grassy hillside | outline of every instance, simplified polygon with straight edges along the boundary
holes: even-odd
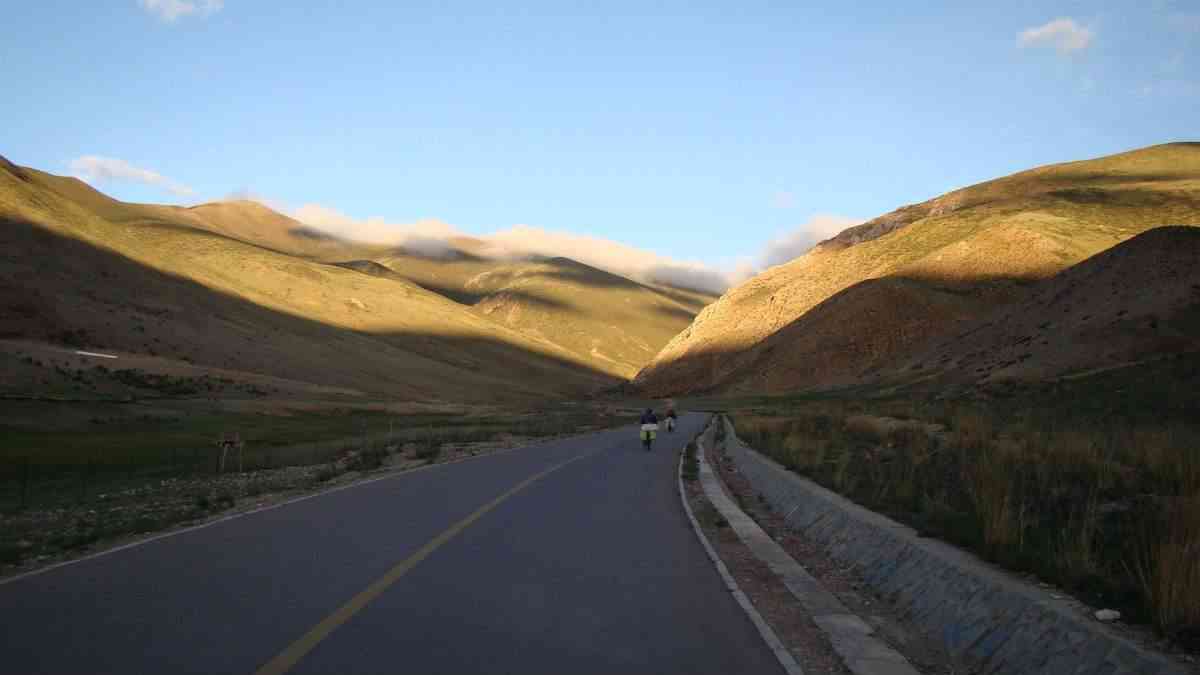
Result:
[[[1200,351],[1200,227],[1164,227],[1150,230],[1099,254],[1039,284],[1021,298],[969,324],[960,331],[919,350],[913,358],[897,363],[881,374],[881,378],[900,384],[920,383],[944,389],[949,384],[1001,385],[1012,382],[1030,382],[1062,377],[1069,378],[1138,365]]]
[[[472,312],[566,352],[596,368],[627,379],[634,375],[713,298],[698,292],[649,286],[566,258],[546,258],[519,260],[490,259],[471,252],[480,248],[471,239],[456,240],[458,248],[441,257],[433,258],[398,251],[371,262],[373,273],[381,274],[383,269],[471,308]],[[352,263],[365,269],[364,260]]]
[[[1038,282],[1138,234],[1163,225],[1200,223],[1200,143],[1162,145],[1100,159],[1043,167],[958,190],[920,204],[908,206],[840,234],[790,263],[773,268],[733,289],[703,311],[692,325],[668,344],[635,381],[647,394],[666,395],[707,391],[749,391],[780,392],[830,388],[864,382],[911,356],[931,340],[946,338],[989,313],[1028,294]]]
[[[171,217],[193,223],[199,228],[282,253],[324,261],[368,257],[383,247],[353,243],[338,239],[253,201],[224,201],[185,208],[165,207]]]
[[[192,208],[127,204],[111,199],[76,180],[4,164],[0,165],[0,245],[5,253],[0,269],[0,337],[4,338],[6,359],[15,364],[40,345],[84,348],[121,355],[117,367],[131,363],[156,372],[206,370],[233,379],[267,378],[284,390],[441,400],[487,402],[580,394],[611,383],[630,369],[514,328],[408,280],[403,274],[379,275],[302,257],[316,253],[304,243],[290,245],[296,222],[259,206],[243,203]],[[95,381],[83,393],[73,389],[77,384],[26,363],[21,376],[4,380],[5,395],[40,395],[46,388],[67,387],[81,396],[121,384]],[[603,312],[606,306],[576,299],[577,311]],[[674,313],[672,330],[686,325],[688,317]],[[645,358],[659,345],[648,343]]]

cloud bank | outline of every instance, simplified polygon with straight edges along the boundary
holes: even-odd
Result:
[[[456,248],[452,242],[454,237],[468,237],[482,243],[483,248],[471,252],[498,259],[519,259],[531,257],[564,257],[638,281],[719,294],[769,267],[785,263],[803,254],[818,243],[862,221],[832,214],[817,214],[793,230],[769,241],[753,260],[742,260],[733,270],[723,270],[696,261],[681,261],[628,245],[598,237],[545,229],[523,224],[483,236],[467,235],[441,221],[427,220],[404,224],[390,222],[381,218],[356,219],[320,204],[307,204],[291,212],[292,217],[308,225],[344,239],[402,247],[419,255],[439,257],[452,253]]]
[[[483,243],[482,255],[499,259],[517,259],[531,257],[567,257],[582,263],[645,283],[655,283],[715,293],[724,292],[730,285],[730,277],[716,269],[698,262],[680,261],[606,239],[521,225],[490,234],[470,237]],[[426,220],[410,223],[393,223],[381,218],[356,219],[319,204],[306,204],[291,212],[292,217],[308,225],[344,239],[402,247],[414,253],[430,257],[442,257],[454,251],[453,237],[468,236],[442,221]]]
[[[1070,18],[1059,18],[1042,25],[1029,28],[1018,34],[1018,45],[1023,48],[1034,47],[1052,47],[1063,55],[1084,50],[1091,46],[1095,36],[1093,31],[1080,25]]]
[[[177,196],[189,196],[194,194],[194,189],[167,178],[156,172],[136,166],[124,160],[91,155],[87,155],[71,160],[68,165],[74,176],[90,183],[123,182],[136,182],[157,187]]]
[[[461,235],[455,228],[438,220],[424,220],[413,223],[393,223],[377,217],[359,220],[322,205],[309,203],[298,208],[290,214],[295,219],[340,238],[356,241],[403,247],[415,253],[429,257],[443,257],[454,251],[449,239]]]
[[[523,253],[551,257],[567,257],[582,263],[646,283],[655,283],[721,294],[730,286],[730,278],[715,269],[698,262],[680,261],[606,239],[558,231],[552,231],[526,225],[519,225],[481,238],[505,255],[519,255]]]
[[[802,255],[818,243],[834,236],[848,228],[861,223],[861,221],[842,216],[827,214],[817,214],[792,231],[777,237],[768,242],[759,256],[762,267],[769,267],[786,263]]]
[[[162,21],[169,23],[190,15],[207,16],[223,9],[224,0],[138,0],[138,4],[147,12],[158,17]]]

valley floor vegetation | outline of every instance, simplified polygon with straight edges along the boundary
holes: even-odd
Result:
[[[724,401],[741,439],[799,474],[931,535],[972,550],[993,562],[1059,586],[1094,605],[1119,609],[1132,621],[1152,624],[1165,636],[1190,650],[1200,647],[1200,420],[1194,385],[1200,378],[1200,354],[1183,354],[1157,363],[1052,382],[953,395],[798,396]]]
[[[613,406],[558,404],[536,412],[507,411],[394,414],[379,410],[347,408],[279,415],[232,414],[102,419],[88,428],[44,431],[6,429],[0,449],[0,571],[16,571],[127,537],[203,520],[221,513],[347,481],[370,471],[408,468],[490,452],[536,440],[625,424],[636,417],[636,410]]]

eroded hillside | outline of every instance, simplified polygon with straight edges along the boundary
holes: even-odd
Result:
[[[1100,159],[1043,167],[962,189],[917,205],[908,206],[840,234],[789,263],[768,270],[732,290],[702,312],[688,329],[675,338],[634,381],[644,392],[657,395],[736,390],[775,392],[828,388],[869,381],[915,353],[929,341],[947,337],[993,311],[1026,296],[1041,281],[1138,234],[1163,225],[1200,223],[1200,143],[1162,145]]]
[[[482,402],[581,394],[630,376],[693,317],[687,306],[653,289],[567,261],[520,263],[471,257],[435,259],[332,239],[252,201],[212,204],[189,208],[123,203],[74,180],[2,162],[0,166],[0,308],[0,338],[8,342],[101,350],[152,371],[208,369],[224,378],[266,378],[294,391]],[[34,394],[50,381],[35,369],[5,381],[6,395]],[[502,283],[467,285],[469,280],[511,269]],[[659,308],[650,321],[634,322],[632,314]]]

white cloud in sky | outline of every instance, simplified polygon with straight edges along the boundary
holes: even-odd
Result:
[[[730,277],[714,267],[691,261],[681,261],[602,238],[544,229],[527,225],[517,225],[492,234],[473,237],[489,245],[484,254],[496,258],[512,259],[530,256],[563,257],[646,283],[659,283],[719,293],[730,286]],[[291,216],[306,224],[344,239],[404,247],[421,255],[439,257],[453,250],[450,238],[465,235],[452,226],[434,219],[402,224],[380,218],[356,219],[319,204],[306,204],[291,212]]]
[[[827,214],[817,214],[795,229],[768,242],[760,255],[761,267],[770,267],[788,262],[802,255],[818,243],[834,236],[849,227],[859,224],[861,221],[842,216]]]
[[[172,180],[156,172],[136,166],[124,160],[92,155],[87,155],[71,160],[68,165],[74,176],[91,183],[120,182],[135,182],[157,187],[177,196],[189,196],[194,194],[194,189]]]
[[[732,285],[739,284],[746,281],[760,273],[762,271],[761,266],[748,257],[742,257],[737,260],[732,269],[727,275]]]
[[[815,245],[862,221],[832,214],[817,214],[793,230],[770,241],[755,259],[741,259],[731,270],[693,261],[682,261],[600,237],[550,230],[523,224],[482,236],[468,235],[441,221],[427,220],[404,224],[389,222],[381,218],[356,219],[319,204],[306,204],[289,214],[301,222],[344,239],[398,246],[432,257],[444,255],[454,249],[449,239],[459,236],[468,236],[483,242],[487,247],[481,254],[498,259],[518,259],[529,256],[564,257],[645,283],[657,283],[721,294],[731,286],[743,282],[768,267],[785,263],[803,254]]]
[[[1092,30],[1079,24],[1071,18],[1059,18],[1042,25],[1029,28],[1018,34],[1018,46],[1023,47],[1052,47],[1064,55],[1079,51],[1086,50],[1094,42],[1095,35]]]
[[[378,217],[355,219],[335,210],[318,204],[310,203],[301,206],[291,213],[292,218],[344,239],[365,242],[401,246],[431,257],[439,257],[449,252],[452,248],[447,240],[460,234],[455,228],[438,220],[424,220],[413,223],[393,223]]]
[[[221,10],[224,6],[224,0],[138,0],[138,4],[147,12],[156,16],[163,21],[169,23],[190,15],[206,16]]]
[[[234,190],[222,197],[220,201],[247,201],[256,202],[280,213],[288,213],[289,209],[286,204],[269,198],[259,194],[252,189],[247,187],[243,187]]]
[[[519,225],[481,238],[508,256],[526,253],[544,256],[560,256],[647,283],[657,283],[718,293],[727,289],[730,283],[728,276],[710,266],[690,261],[680,261],[606,239],[558,231],[551,231],[527,225]]]

